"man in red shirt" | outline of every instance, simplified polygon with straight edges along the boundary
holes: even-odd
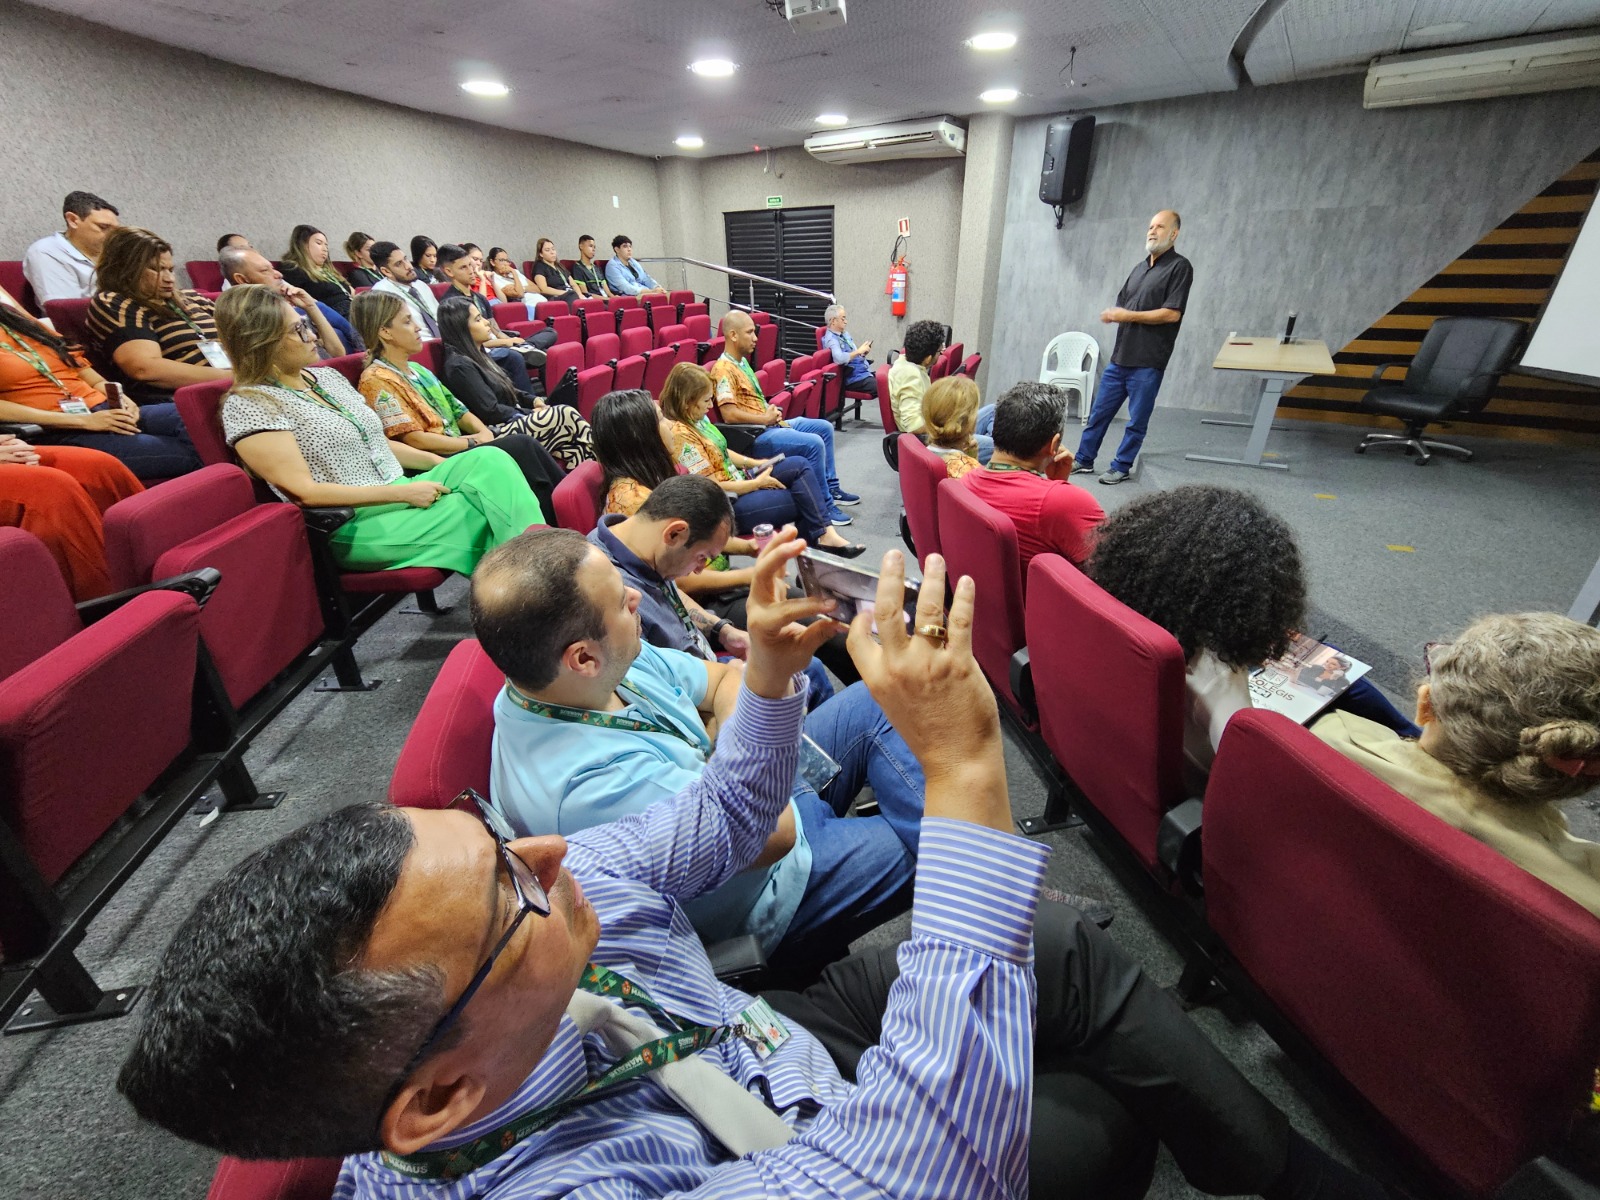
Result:
[[[1067,481],[1075,463],[1072,452],[1062,447],[1061,431],[1068,398],[1064,390],[1036,382],[1019,382],[998,400],[993,426],[994,454],[984,470],[969,471],[960,481],[993,508],[1009,517],[1016,528],[1024,575],[1033,556],[1043,552],[1059,553],[1079,565],[1089,556],[1091,531],[1104,519],[1104,511],[1092,496]]]

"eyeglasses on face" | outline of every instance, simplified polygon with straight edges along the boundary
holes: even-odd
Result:
[[[439,1020],[401,1073],[397,1088],[427,1056],[456,1023],[469,1002],[491,973],[495,963],[530,912],[547,918],[551,911],[549,898],[537,875],[509,846],[515,832],[502,815],[475,789],[467,788],[457,796],[451,807],[466,810],[468,800],[475,806],[477,814],[493,839],[502,865],[510,876],[518,905],[518,911],[503,934],[458,998]]]
[[[316,334],[308,318],[302,317],[293,324],[290,331],[305,343],[312,343],[316,341]]]

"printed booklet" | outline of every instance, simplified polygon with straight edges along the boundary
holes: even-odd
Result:
[[[1297,631],[1286,654],[1270,660],[1251,673],[1249,684],[1252,706],[1278,712],[1301,724],[1307,724],[1336,698],[1370,670],[1369,665]]]

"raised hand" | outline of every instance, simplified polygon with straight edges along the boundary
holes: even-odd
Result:
[[[746,631],[750,639],[744,685],[757,695],[775,699],[789,694],[791,677],[805,668],[819,647],[843,627],[838,621],[820,618],[809,625],[797,624],[814,617],[823,618],[837,606],[832,599],[805,597],[789,598],[786,576],[789,565],[806,547],[791,525],[776,533],[757,557],[747,605]]]

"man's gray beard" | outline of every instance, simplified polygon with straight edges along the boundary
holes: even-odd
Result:
[[[1172,247],[1173,243],[1173,238],[1164,242],[1146,243],[1146,251],[1147,255],[1159,255]]]

